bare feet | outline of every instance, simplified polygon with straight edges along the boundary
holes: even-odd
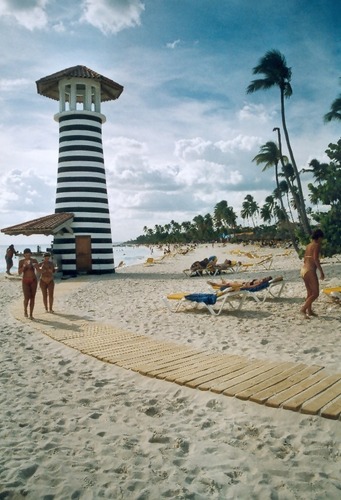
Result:
[[[304,317],[304,319],[310,319],[310,318],[307,312],[306,311],[301,309],[300,312]]]
[[[30,320],[34,320],[34,318],[31,314],[30,319]]]
[[[309,316],[318,317],[318,314],[312,311],[311,310],[308,314]]]
[[[24,315],[27,319],[28,315],[26,311],[25,310]]]

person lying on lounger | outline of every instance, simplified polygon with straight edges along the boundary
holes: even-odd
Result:
[[[207,258],[203,259],[205,260],[200,261],[196,261],[191,265],[190,269],[191,273],[203,274],[202,273],[202,271],[205,270],[209,262],[209,259]]]
[[[223,280],[218,284],[213,282],[209,282],[207,283],[214,287],[219,287],[220,290],[223,290],[227,288],[231,288],[235,290],[239,289],[242,290],[251,290],[265,283],[267,283],[273,279],[270,275],[268,277],[256,279],[249,281],[240,282],[236,281],[227,281]]]

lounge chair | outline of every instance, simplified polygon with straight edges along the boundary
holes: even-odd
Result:
[[[248,293],[240,290],[235,292],[233,289],[226,289],[220,292],[220,290],[214,293],[191,293],[185,292],[169,294],[162,299],[171,312],[178,312],[189,308],[193,309],[193,304],[197,306],[201,304],[203,306],[209,311],[211,315],[216,316],[220,315],[226,303],[234,310],[240,310],[244,303]],[[218,308],[212,307],[217,304]],[[237,302],[235,306],[233,303]]]
[[[285,281],[284,281],[282,276],[279,276],[275,278],[270,277],[259,280],[253,280],[253,282],[238,282],[218,283],[208,282],[215,290],[223,291],[225,286],[226,287],[235,291],[240,291],[247,292],[247,297],[251,298],[259,303],[263,303],[269,295],[274,298],[279,298],[281,295],[285,285]]]
[[[274,256],[270,255],[256,262],[242,263],[240,263],[240,269],[244,271],[246,271],[250,269],[250,268],[259,269],[263,269],[267,270],[271,269],[273,261],[273,257]]]
[[[204,271],[208,274],[212,276],[220,275],[226,273],[233,273],[238,271],[241,264],[240,262],[236,261],[232,261],[228,259],[227,259],[222,263],[209,263]]]
[[[155,262],[154,258],[152,257],[148,257],[145,262],[144,265],[146,266],[150,266],[154,264]]]
[[[330,299],[339,304],[341,304],[341,286],[337,287],[334,287],[326,288],[322,290]]]
[[[202,261],[196,261],[191,265],[190,269],[187,269],[183,270],[184,274],[189,277],[202,276],[208,265],[216,262],[216,257],[212,257],[203,259]]]

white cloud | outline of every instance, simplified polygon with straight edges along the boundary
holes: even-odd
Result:
[[[263,123],[268,123],[272,121],[277,116],[278,112],[272,109],[261,104],[257,105],[249,103],[245,103],[242,109],[238,113],[238,117],[240,121],[247,121],[256,119],[259,124],[259,122]]]
[[[66,31],[65,22],[74,24],[77,14],[77,23],[79,20],[79,14],[81,12],[80,21],[91,25],[98,29],[105,34],[117,33],[127,28],[131,28],[140,25],[140,19],[145,5],[139,0],[85,0],[76,2],[76,4],[80,4],[76,10],[74,5],[65,6],[56,1],[57,6],[50,0],[0,0],[0,17],[6,18],[10,21],[15,20],[18,24],[31,31],[38,29],[45,29],[50,25],[55,32],[60,33]],[[65,17],[64,21],[60,19],[61,15]]]
[[[39,175],[32,169],[24,171],[18,169],[14,169],[2,174],[0,181],[0,212],[5,213],[24,212],[33,210],[38,208],[41,211],[46,213],[54,213],[55,184],[49,179]]]
[[[16,91],[22,87],[24,87],[32,84],[31,80],[23,78],[18,78],[16,79],[0,79],[0,90],[1,92],[12,91]]]
[[[209,161],[219,163],[228,164],[231,158],[234,158],[236,153],[249,152],[260,144],[260,138],[256,136],[248,136],[239,134],[228,140],[222,140],[215,142],[209,141],[198,137],[191,139],[183,139],[176,142],[175,149],[175,155],[181,159],[189,161],[203,158]]]
[[[83,5],[85,9],[80,21],[84,21],[99,29],[103,34],[117,33],[125,29],[140,25],[141,21],[140,20],[141,15],[144,10],[144,4],[139,0],[84,0]]]
[[[56,33],[62,33],[66,31],[66,28],[63,22],[61,21],[59,21],[59,22],[53,25],[52,28]]]
[[[170,42],[166,44],[166,47],[171,49],[175,49],[177,45],[181,44],[180,43],[180,39],[175,40],[174,42]]]
[[[41,29],[46,27],[48,22],[47,14],[45,9],[48,3],[48,0],[0,0],[0,16],[11,18],[14,18],[18,24],[31,31],[35,29]]]

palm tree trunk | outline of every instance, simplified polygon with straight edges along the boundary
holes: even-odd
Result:
[[[275,166],[275,175],[278,193],[279,194],[281,207],[283,214],[284,214],[288,229],[290,235],[291,241],[296,252],[298,254],[299,251],[294,232],[293,232],[291,224],[286,210],[284,204],[280,189],[279,189],[278,168],[278,161]],[[282,160],[281,146],[279,147],[280,155],[280,156]]]
[[[288,216],[283,203],[282,196],[280,199],[282,209],[284,214],[285,214],[286,220],[288,224],[288,229],[293,246],[297,254],[299,254],[299,250],[294,231],[293,230]],[[276,130],[278,135],[278,146],[282,168],[284,167],[284,163],[283,159],[282,150],[281,138],[280,129],[276,127],[276,128],[273,129]],[[276,177],[277,187],[279,191],[278,172],[278,162],[276,165]],[[293,196],[297,194],[296,193],[292,192]],[[290,188],[290,184],[287,179],[287,181]]]
[[[281,109],[282,125],[289,153],[290,158],[295,174],[295,178],[296,178],[299,196],[299,201],[298,210],[300,214],[304,232],[305,232],[307,236],[310,236],[311,231],[310,226],[306,212],[304,199],[302,187],[300,177],[291,146],[288,132],[286,124],[285,112],[284,99],[284,92],[281,87]]]

